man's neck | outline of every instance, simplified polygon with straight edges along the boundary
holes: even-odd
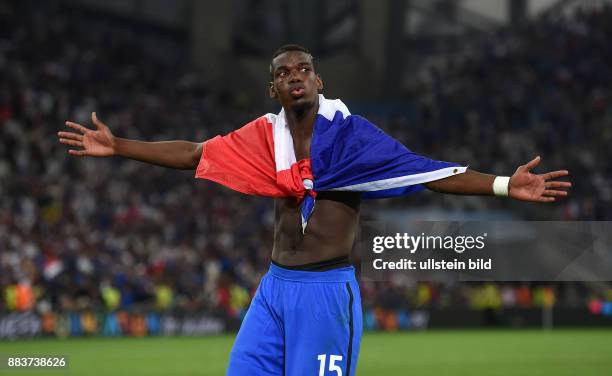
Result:
[[[295,110],[285,110],[286,120],[292,136],[294,140],[299,139],[308,139],[312,136],[312,132],[314,124],[319,107],[318,98],[313,105],[303,109]]]

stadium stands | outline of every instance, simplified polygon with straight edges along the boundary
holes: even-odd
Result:
[[[67,8],[27,2],[3,2],[0,6],[0,299],[0,311],[58,311],[140,309],[217,313],[240,318],[269,262],[273,228],[272,201],[244,196],[206,182],[194,180],[191,172],[178,172],[117,159],[100,160],[71,158],[55,136],[67,118],[87,125],[93,109],[120,136],[150,140],[175,139],[203,140],[234,128],[263,113],[276,108],[253,108],[241,93],[212,92],[188,63],[182,41],[161,34],[144,36],[136,26],[119,23],[111,25]],[[564,20],[545,20],[466,42],[466,52],[450,59],[447,68],[434,70],[415,93],[406,93],[406,115],[372,117],[378,124],[416,151],[443,159],[469,163],[476,169],[507,174],[539,153],[550,168],[568,167],[575,182],[572,198],[546,208],[490,199],[459,199],[426,193],[416,199],[399,200],[406,208],[439,206],[467,210],[509,210],[519,218],[544,219],[605,220],[612,218],[612,163],[606,150],[612,138],[612,12],[610,8],[591,13],[578,13]],[[404,286],[388,282],[363,285],[364,306],[379,309],[527,307],[542,306],[550,292],[557,295],[556,305],[585,306],[594,299],[612,299],[605,286],[578,284],[419,284]],[[385,210],[389,202],[370,203],[368,210]],[[168,54],[155,50],[161,43]]]

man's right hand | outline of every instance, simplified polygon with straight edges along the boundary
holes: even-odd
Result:
[[[180,140],[172,141],[146,142],[115,137],[104,123],[98,120],[94,111],[92,115],[92,121],[96,127],[95,131],[68,120],[65,124],[77,132],[58,132],[60,143],[79,148],[69,150],[69,154],[76,156],[85,156],[106,157],[115,155],[169,168],[190,170],[197,169],[203,149],[203,144]]]
[[[77,132],[58,132],[59,142],[63,144],[80,148],[81,149],[69,149],[69,154],[76,156],[90,156],[103,157],[115,155],[115,138],[108,127],[98,119],[94,111],[91,116],[93,124],[96,126],[96,130],[89,129],[79,124],[67,120],[65,124]]]

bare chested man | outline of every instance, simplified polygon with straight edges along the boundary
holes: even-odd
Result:
[[[323,191],[316,194],[316,206],[304,232],[299,201],[294,197],[275,198],[275,230],[270,271],[262,280],[243,323],[233,348],[227,375],[354,375],[362,331],[359,289],[348,257],[355,241],[362,191]],[[312,55],[302,46],[288,45],[282,47],[275,53],[271,62],[270,96],[278,101],[283,109],[286,124],[292,137],[295,161],[310,159],[313,130],[322,100],[318,94],[323,88],[322,78],[315,71]],[[68,152],[75,156],[120,156],[170,168],[195,170],[206,159],[202,153],[207,144],[184,141],[146,142],[118,138],[92,113],[92,120],[96,130],[71,122],[65,122],[75,132],[58,132],[60,143],[76,147]],[[462,173],[422,183],[429,189],[438,192],[471,195],[505,195],[518,200],[540,202],[549,202],[566,195],[571,183],[554,180],[569,174],[564,170],[535,175],[530,172],[541,160],[537,157],[521,167],[510,177],[497,177],[468,169]]]

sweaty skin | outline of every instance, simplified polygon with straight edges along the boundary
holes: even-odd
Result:
[[[294,197],[275,199],[275,229],[272,259],[280,264],[292,266],[322,261],[350,254],[356,235],[359,216],[360,193],[350,192],[319,192],[314,210],[304,234],[302,232],[299,203]],[[297,160],[309,158],[313,127],[318,110],[318,94],[323,88],[323,83],[319,75],[315,73],[311,55],[300,51],[287,51],[273,59],[271,67],[272,80],[269,89],[269,95],[280,103],[285,110],[286,118],[293,140]],[[107,126],[92,113],[92,121],[97,129],[91,129],[67,120],[66,125],[74,130],[73,132],[58,131],[59,142],[79,149],[69,149],[69,154],[76,157],[89,156],[97,157],[120,156],[175,169],[196,169],[202,153],[203,144],[185,141],[146,142],[115,137]],[[540,156],[519,167],[509,181],[509,196],[517,200],[537,202],[550,202],[567,195],[566,189],[571,188],[571,183],[554,180],[569,174],[566,169],[540,174],[529,172],[540,163]],[[426,183],[427,188],[436,192],[471,195],[493,195],[492,186],[495,176],[467,169],[465,173]]]
[[[300,265],[334,258],[349,255],[354,243],[358,222],[359,214],[360,194],[352,192],[325,192],[318,195],[314,212],[309,220],[305,233],[303,235],[299,207],[295,198],[275,199],[275,222],[274,245],[272,256],[273,260],[284,265]]]

